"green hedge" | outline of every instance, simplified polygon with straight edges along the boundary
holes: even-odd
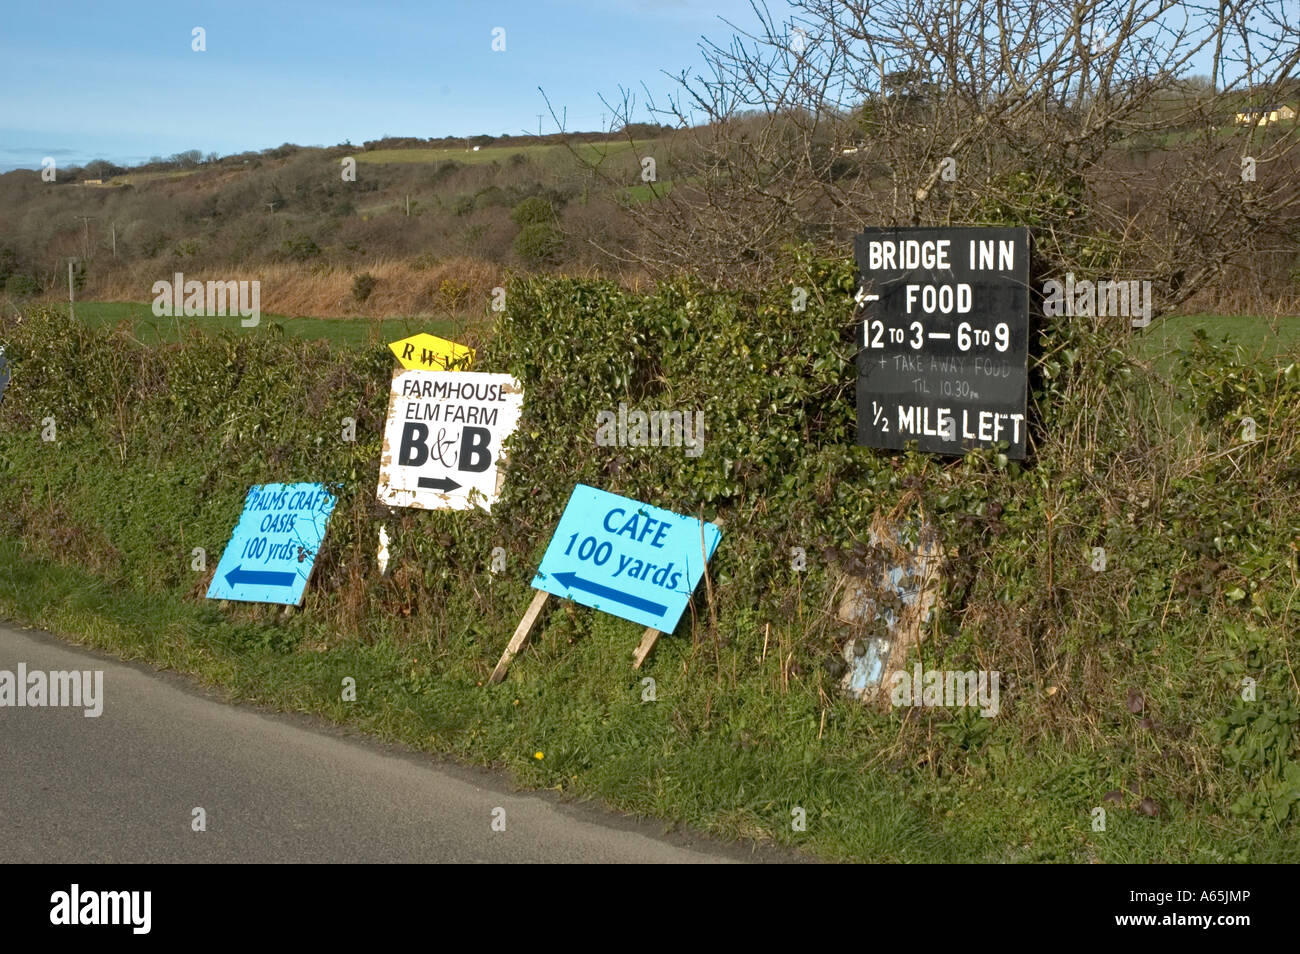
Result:
[[[1300,813],[1300,781],[1284,767],[1296,755],[1293,659],[1299,659],[1300,370],[1255,366],[1225,345],[1199,340],[1172,381],[1161,383],[1131,359],[1111,330],[1075,318],[1039,327],[1032,360],[1031,459],[1023,466],[988,451],[953,460],[855,447],[853,265],[793,257],[783,286],[734,294],[682,283],[638,295],[603,282],[545,278],[517,280],[475,367],[513,373],[525,383],[524,417],[511,443],[505,495],[491,514],[386,510],[374,498],[392,358],[386,347],[335,349],[286,337],[275,325],[145,349],[125,330],[91,331],[50,310],[0,322],[14,376],[0,410],[0,537],[21,542],[31,556],[88,568],[108,581],[199,602],[251,483],[323,480],[340,495],[302,614],[282,621],[269,606],[233,605],[226,617],[262,627],[281,652],[382,641],[422,641],[438,658],[414,692],[484,680],[528,602],[531,575],[574,483],[582,482],[725,524],[722,544],[670,648],[694,674],[676,714],[696,731],[766,745],[807,724],[838,766],[859,756],[944,789],[946,777],[1012,777],[1041,745],[1065,753],[1070,768],[1048,776],[1066,808],[1049,824],[1053,857],[1078,857],[1089,811],[1111,789],[1152,797],[1166,813],[1202,822],[1231,815],[1290,824]],[[928,665],[1003,672],[1003,716],[991,721],[938,709],[873,714],[837,697],[835,659],[851,630],[834,619],[834,581],[873,563],[868,531],[877,515],[922,509],[938,527],[946,552],[942,604],[921,650]],[[510,678],[564,687],[584,679],[627,680],[623,669],[595,677],[547,640],[620,632],[630,654],[638,628],[571,607],[552,614]],[[596,446],[596,414],[619,407],[704,413],[704,450]],[[392,534],[392,571],[381,581],[374,559],[379,524]],[[594,687],[554,700],[559,715],[579,713]],[[782,686],[763,717],[731,718]],[[1262,441],[1242,446],[1239,419],[1255,418]],[[507,573],[495,579],[488,570],[495,546],[507,550]],[[1259,681],[1259,703],[1240,700],[1241,676]],[[208,573],[189,570],[193,546],[208,549]],[[42,419],[55,418],[58,443],[41,442]],[[342,418],[357,419],[357,442],[341,441]],[[1109,552],[1106,572],[1089,568],[1094,546]],[[807,550],[808,572],[791,569],[790,549]],[[791,309],[792,286],[809,290],[806,310]],[[1130,689],[1146,701],[1134,714]]]

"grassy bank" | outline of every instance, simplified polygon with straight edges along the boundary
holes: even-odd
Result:
[[[0,545],[0,616],[53,630],[75,642],[187,674],[231,697],[288,711],[312,713],[433,754],[507,769],[521,787],[553,789],[633,813],[687,824],[726,838],[768,840],[802,848],[829,859],[928,862],[1100,861],[1297,861],[1295,834],[1270,827],[1246,829],[1229,819],[1183,814],[1157,821],[1132,811],[1113,811],[1105,833],[1091,833],[1086,809],[1108,758],[1045,745],[1026,755],[1001,751],[987,767],[956,778],[939,778],[890,764],[898,733],[856,704],[836,703],[819,735],[819,710],[803,692],[781,693],[775,654],[762,669],[744,651],[724,650],[723,664],[751,670],[743,685],[718,684],[700,672],[699,657],[686,640],[665,640],[646,670],[657,680],[656,702],[642,702],[643,687],[626,665],[635,637],[631,626],[602,616],[552,626],[505,686],[483,688],[483,660],[501,641],[467,632],[452,641],[402,632],[334,645],[327,627],[234,623],[209,606],[108,583],[74,567],[28,559],[8,540]],[[793,807],[807,809],[807,832],[789,830]],[[340,701],[344,676],[357,681],[357,702]],[[527,596],[516,584],[503,593],[521,607]]]
[[[1296,680],[1291,661],[1300,656],[1300,366],[1252,358],[1193,334],[1162,377],[1132,360],[1129,339],[1079,321],[1043,326],[1033,355],[1032,456],[1023,466],[984,451],[954,461],[854,447],[852,273],[849,263],[800,262],[791,280],[813,289],[807,312],[791,315],[786,288],[736,296],[681,285],[641,297],[603,283],[548,280],[515,283],[479,366],[518,375],[527,395],[503,498],[490,514],[386,510],[373,497],[392,357],[384,347],[225,332],[140,348],[117,329],[77,326],[50,312],[0,324],[15,375],[0,411],[0,614],[187,673],[240,698],[335,719],[434,753],[508,768],[520,782],[721,833],[800,846],[826,857],[868,860],[1300,861]],[[572,486],[578,481],[724,522],[724,538],[693,608],[637,674],[629,666],[639,627],[557,600],[502,686],[483,684],[530,598],[529,580]],[[841,580],[877,560],[866,534],[878,514],[924,512],[939,528],[946,554],[941,603],[919,652],[926,668],[993,669],[1003,674],[1001,711],[867,708],[840,695],[835,662],[847,639],[867,634],[834,616]],[[286,618],[270,606],[209,604],[202,596],[250,483],[323,480],[340,496],[303,610]],[[670,448],[593,447],[595,412],[619,405],[704,410],[708,440],[698,460]],[[392,537],[390,572],[380,576],[373,553],[380,524]],[[1155,392],[1179,403],[1179,419],[1148,412]],[[357,443],[339,441],[340,418],[357,420]],[[1258,422],[1258,441],[1240,441],[1243,415]],[[807,571],[791,570],[790,547],[807,549]],[[507,551],[506,573],[488,572],[496,546]],[[57,442],[39,439],[46,417],[58,421]],[[1110,555],[1105,573],[1090,568],[1095,546]],[[357,702],[340,698],[346,676],[357,680]],[[208,551],[206,571],[190,569],[196,546]],[[805,810],[807,831],[791,830],[793,809]],[[1106,830],[1093,830],[1093,809],[1106,807]],[[1240,690],[1246,675],[1258,685],[1252,702]]]

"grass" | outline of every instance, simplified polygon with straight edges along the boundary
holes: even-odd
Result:
[[[127,185],[138,185],[149,182],[176,180],[190,176],[201,170],[197,169],[185,169],[148,172],[136,172],[114,177],[108,181],[106,185],[118,186]]]
[[[311,340],[325,340],[334,345],[359,345],[377,342],[388,343],[419,332],[426,332],[455,340],[465,323],[447,317],[333,318],[291,317],[263,312],[259,326],[244,329],[240,317],[208,318],[187,317],[160,318],[153,315],[150,304],[125,302],[77,302],[75,308],[76,319],[92,327],[130,322],[132,335],[145,346],[175,341],[190,329],[197,328],[207,333],[229,330],[257,334],[275,334],[277,326],[290,336]]]
[[[1137,355],[1153,362],[1157,370],[1166,373],[1173,370],[1171,355],[1176,349],[1189,347],[1196,331],[1201,329],[1213,340],[1220,340],[1225,336],[1251,356],[1285,365],[1300,358],[1300,316],[1240,316],[1198,314],[1185,316],[1172,316],[1153,323],[1150,327],[1135,334],[1133,340]]]
[[[533,158],[551,154],[564,148],[556,145],[530,145],[510,147],[487,147],[479,150],[419,148],[401,149],[383,149],[360,152],[355,156],[358,164],[421,164],[451,160],[461,163],[476,164],[506,159],[511,154],[520,153]]]
[[[1150,386],[1143,389],[1141,401],[1144,414],[1169,421],[1178,435],[1181,453],[1195,454],[1194,441],[1195,428],[1177,352],[1191,347],[1197,331],[1204,331],[1212,341],[1219,341],[1226,337],[1255,362],[1285,366],[1300,359],[1300,316],[1273,316],[1194,314],[1169,316],[1154,322],[1147,329],[1134,329],[1127,343],[1131,354],[1148,367],[1151,375]]]
[[[79,569],[30,559],[12,541],[0,540],[0,617],[37,625],[94,648],[181,672],[236,698],[285,710],[312,713],[394,742],[472,763],[507,766],[522,786],[553,789],[642,815],[676,818],[723,837],[770,839],[833,859],[932,862],[1070,860],[1187,860],[1230,857],[1260,861],[1292,858],[1296,847],[1266,831],[1243,832],[1221,820],[1176,816],[1158,826],[1134,812],[1111,811],[1104,835],[1089,831],[1089,799],[1095,800],[1096,759],[1044,746],[1019,758],[1006,755],[968,779],[946,779],[871,767],[868,716],[855,704],[837,701],[824,728],[794,694],[784,696],[771,682],[738,695],[724,684],[703,686],[733,730],[699,719],[696,681],[684,678],[694,656],[688,640],[664,639],[646,670],[658,677],[657,703],[643,702],[640,675],[629,672],[626,659],[637,634],[633,625],[584,611],[581,639],[552,632],[518,661],[505,685],[486,688],[464,662],[477,654],[472,632],[448,645],[381,637],[320,649],[301,626],[230,622],[214,606],[104,582]],[[358,702],[342,702],[340,685],[349,676],[357,681]],[[805,809],[807,831],[791,831],[792,808]],[[774,744],[749,745],[751,735]]]
[[[462,148],[441,148],[380,149],[356,153],[358,164],[411,164],[430,163],[451,160],[461,163],[473,164],[508,160],[511,155],[522,154],[531,159],[542,159],[557,155],[568,155],[568,147],[560,144],[540,144],[516,146],[488,146],[475,151]],[[626,141],[577,144],[574,148],[584,160],[594,160],[601,156],[618,154],[631,148]],[[639,147],[650,147],[656,140],[639,143]]]
[[[143,390],[97,417],[81,412],[51,448],[15,428],[0,435],[0,615],[46,628],[75,641],[190,675],[241,700],[321,716],[427,752],[509,770],[518,783],[694,826],[724,837],[769,840],[835,859],[867,861],[1256,862],[1300,859],[1296,828],[1231,816],[1220,792],[1241,792],[1240,770],[1218,765],[1214,721],[1229,710],[1240,672],[1261,673],[1261,721],[1282,719],[1293,596],[1284,542],[1299,537],[1272,474],[1294,458],[1294,400],[1273,409],[1252,393],[1266,435],[1271,415],[1277,438],[1234,485],[1220,453],[1196,464],[1202,483],[1174,480],[1159,512],[1130,527],[1127,483],[1115,482],[1118,516],[1095,521],[1100,497],[1058,480],[1049,454],[1037,464],[1064,496],[1039,493],[1035,473],[973,487],[969,503],[943,504],[948,484],[930,486],[932,504],[956,514],[996,495],[1008,504],[1003,527],[980,530],[966,559],[981,581],[960,619],[940,619],[930,660],[963,661],[992,633],[995,668],[1017,675],[999,719],[875,713],[839,695],[823,667],[826,605],[798,590],[783,604],[724,603],[716,641],[691,629],[663,638],[640,673],[628,666],[640,627],[556,600],[502,686],[486,686],[486,677],[532,595],[527,583],[550,528],[527,502],[495,526],[461,514],[424,512],[389,515],[395,560],[386,579],[373,570],[374,517],[364,506],[343,507],[331,530],[333,570],[319,569],[302,611],[282,620],[272,607],[219,607],[203,599],[200,575],[189,571],[190,546],[201,543],[215,564],[247,484],[291,472],[347,481],[352,501],[372,501],[378,442],[332,449],[311,435],[355,404],[381,420],[391,362],[286,346],[245,348],[238,388],[222,388],[221,355],[199,346],[166,357],[195,371],[169,377],[169,397]],[[593,379],[575,376],[568,388],[531,391],[531,411],[552,424],[588,413]],[[770,556],[738,512],[718,561],[719,577]],[[570,473],[525,444],[512,459],[513,480],[564,485]],[[4,413],[24,412],[33,429],[51,402],[76,390],[49,376],[40,391],[15,390]],[[212,420],[176,453],[157,442],[175,401]],[[83,348],[77,378],[115,388],[119,360],[98,346]],[[1057,541],[1056,586],[1070,601],[1064,610],[1041,598],[1041,552]],[[299,356],[306,362],[298,379],[323,385],[316,394],[288,387],[281,402],[261,399]],[[485,553],[506,532],[522,542],[505,575],[488,574]],[[1107,575],[1092,573],[1081,545],[1096,530],[1113,554]],[[1166,325],[1153,354],[1203,321],[1227,320],[1202,316]],[[1126,687],[1141,689],[1154,724],[1144,727],[1123,699]],[[1270,347],[1293,340],[1252,318],[1243,326]],[[1015,646],[1054,655],[1043,673],[1016,660]],[[543,331],[561,342],[578,339],[556,308]],[[1106,426],[1127,412],[1104,401],[1082,409]],[[54,327],[30,352],[69,347],[68,337]],[[1212,543],[1227,566],[1212,571],[1193,546]],[[1138,794],[1159,800],[1158,820],[1135,810]],[[590,372],[559,353],[538,365]],[[339,698],[344,677],[357,680],[357,703]],[[1024,623],[991,615],[1002,604],[1026,614]],[[1091,811],[1106,805],[1106,831],[1091,830]],[[1265,738],[1281,737],[1253,727],[1240,746]],[[793,810],[806,813],[807,831],[791,829]],[[653,703],[642,696],[646,676],[657,681]],[[889,506],[879,488],[865,507]],[[1122,789],[1123,808],[1102,798]],[[846,508],[846,526],[864,523]]]
[[[644,183],[628,187],[620,191],[619,196],[623,201],[632,204],[640,204],[652,201],[667,195],[673,189],[673,180],[664,180],[653,183]]]

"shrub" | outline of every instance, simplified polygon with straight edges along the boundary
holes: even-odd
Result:
[[[527,394],[501,498],[490,512],[387,511],[374,498],[393,355],[381,344],[337,349],[284,336],[223,334],[146,350],[117,330],[89,328],[51,309],[17,321],[0,312],[0,336],[24,385],[7,393],[0,439],[0,537],[23,542],[34,556],[114,571],[116,579],[202,600],[203,588],[182,557],[196,541],[226,540],[250,484],[311,476],[340,496],[303,610],[281,629],[326,643],[385,634],[421,660],[417,695],[398,694],[411,669],[384,650],[394,708],[432,692],[442,709],[456,687],[484,680],[532,593],[527,582],[577,481],[678,511],[724,519],[726,532],[682,631],[671,721],[654,728],[655,755],[708,757],[754,745],[777,783],[858,776],[866,758],[960,812],[944,779],[972,779],[999,805],[1037,781],[1048,791],[1033,831],[1035,859],[1080,860],[1091,850],[1222,861],[1261,844],[1251,831],[1294,843],[1300,776],[1295,767],[1300,718],[1289,698],[1300,620],[1294,589],[1300,533],[1295,502],[1300,479],[1300,363],[1283,370],[1199,339],[1174,383],[1186,395],[1177,418],[1142,411],[1154,385],[1106,327],[1075,319],[1034,323],[1031,458],[1019,463],[985,450],[953,459],[856,447],[854,264],[799,258],[773,286],[732,293],[676,281],[639,295],[605,282],[535,277],[509,282],[506,307],[475,363],[517,376]],[[875,558],[868,531],[877,515],[923,507],[944,540],[943,599],[920,651],[928,668],[994,668],[1005,676],[1006,707],[977,731],[942,709],[877,714],[838,699],[822,665],[842,651],[850,630],[834,618],[841,571],[862,574]],[[632,727],[607,700],[626,696],[627,673],[611,669],[611,633],[633,645],[641,628],[586,610],[546,618],[505,695],[457,712],[436,741],[467,738],[524,692],[555,707],[555,725],[578,721],[582,743]],[[592,446],[597,412],[620,406],[703,412],[704,454],[690,459],[672,448]],[[1080,843],[1078,820],[1106,789],[1128,789],[1170,809],[1133,850]],[[389,581],[376,586],[375,532],[388,525],[394,562]],[[345,416],[358,420],[358,442],[320,441],[320,427]],[[45,415],[57,416],[66,447],[55,455],[33,438]],[[512,571],[485,587],[485,551],[502,545]],[[1189,822],[1225,834],[1222,843],[1182,841]],[[272,620],[273,607],[213,609],[235,619]],[[1244,675],[1259,683],[1259,703],[1242,707],[1239,686]],[[1262,439],[1246,444],[1239,434],[1245,414],[1257,421]],[[790,309],[791,284],[811,290],[805,312]],[[1095,545],[1114,555],[1104,573],[1088,565]],[[760,800],[776,799],[774,783],[754,773]],[[806,571],[791,571],[791,548],[807,548]],[[497,758],[491,739],[463,750]],[[497,737],[518,749],[510,724]],[[286,386],[287,367],[305,386]]]
[[[471,289],[468,282],[454,278],[444,278],[439,281],[436,294],[437,303],[443,308],[450,310],[457,310],[462,307],[469,295]]]
[[[557,216],[554,205],[547,199],[540,196],[534,196],[519,202],[512,210],[511,217],[514,222],[522,227],[533,225],[551,224],[556,220]]]
[[[355,300],[359,303],[363,303],[369,298],[377,283],[377,279],[371,274],[367,272],[355,275],[352,286],[352,294]]]
[[[474,196],[475,208],[485,208],[508,204],[508,198],[504,190],[494,184],[478,191]]]
[[[562,235],[550,224],[531,224],[524,227],[515,239],[513,246],[516,253],[528,266],[535,268],[541,268],[558,263],[563,255],[564,240]]]
[[[321,250],[315,241],[305,234],[300,234],[284,241],[281,246],[281,253],[291,260],[298,262],[304,262],[321,254]]]
[[[0,248],[0,287],[4,287],[10,276],[18,272],[20,268],[20,265],[17,254],[9,247]]]
[[[41,286],[38,280],[29,274],[16,273],[9,276],[5,284],[5,292],[12,297],[29,297],[40,293]]]

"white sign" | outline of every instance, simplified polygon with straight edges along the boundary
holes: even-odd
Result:
[[[523,390],[518,380],[507,374],[457,371],[416,370],[399,370],[393,378],[381,458],[378,499],[389,506],[466,510],[477,504],[487,511],[498,498],[502,480],[503,442],[516,428],[522,408]]]

